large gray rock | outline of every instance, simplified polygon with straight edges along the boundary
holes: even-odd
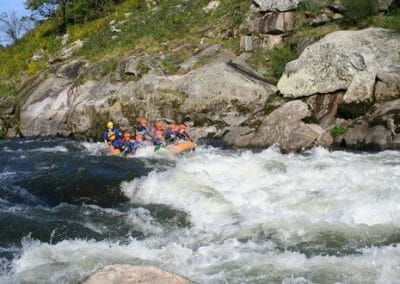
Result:
[[[293,12],[281,12],[283,13],[272,12],[264,14],[258,13],[249,13],[245,21],[241,24],[240,29],[243,33],[250,34],[248,33],[256,34],[260,33],[265,34],[279,34],[289,32],[293,30],[294,26],[294,16]]]
[[[253,0],[254,4],[263,12],[274,11],[279,11],[283,12],[284,11],[295,10],[297,6],[301,1],[302,0]]]
[[[212,62],[187,74],[177,82],[176,89],[181,92],[187,94],[187,98],[181,107],[181,111],[188,114],[206,112],[222,113],[219,111],[223,108],[225,112],[234,109],[238,110],[242,109],[255,110],[262,108],[267,98],[277,91],[275,87],[258,79],[238,72],[233,68],[227,65],[227,61],[233,60],[234,56],[227,53],[224,58]]]
[[[60,78],[71,79],[75,79],[77,78],[82,67],[83,67],[89,62],[85,60],[74,60],[64,65],[63,65],[57,70],[56,75],[56,76]]]
[[[72,85],[72,81],[66,79],[51,77],[49,77],[33,89],[21,107],[20,114],[20,123],[21,131],[24,136],[43,136],[56,135],[61,125],[65,119],[68,111],[68,95]]]
[[[221,44],[214,44],[198,52],[194,55],[180,64],[180,69],[185,72],[186,72],[194,68],[197,64],[201,63],[200,61],[202,60],[207,61],[212,58],[216,56],[217,54],[221,49]]]
[[[379,10],[384,11],[388,10],[390,6],[393,2],[393,0],[378,0],[379,4]]]
[[[377,82],[375,88],[375,98],[378,102],[382,101],[386,101],[400,98],[400,64],[395,66],[391,66],[385,67],[377,73]]]
[[[363,118],[358,119],[352,123],[343,138],[347,147],[359,150],[374,150],[397,149],[399,148],[400,135],[400,99],[375,105],[376,110],[371,114]]]
[[[154,68],[137,81],[121,82],[111,82],[105,77],[97,81],[88,81],[79,85],[70,80],[52,77],[42,82],[27,94],[27,99],[21,107],[21,123],[23,134],[27,136],[36,135],[46,136],[61,133],[65,135],[72,133],[83,134],[89,136],[99,136],[107,121],[111,120],[118,126],[124,129],[130,129],[135,124],[138,117],[146,117],[151,121],[161,118],[170,118],[176,121],[194,121],[196,127],[206,129],[211,126],[219,125],[217,130],[211,132],[221,136],[225,127],[238,126],[238,121],[243,121],[253,114],[262,111],[265,103],[269,96],[276,92],[276,87],[268,83],[253,72],[232,67],[232,61],[236,56],[228,52],[220,52],[217,57],[204,65],[184,75],[169,76]],[[204,135],[209,136],[210,131]]]
[[[242,137],[235,141],[235,146],[260,147],[270,146],[276,144],[283,150],[287,152],[299,151],[318,145],[328,146],[332,144],[332,138],[329,133],[316,124],[307,124],[301,121],[312,115],[307,105],[303,101],[296,100],[285,104],[268,115],[258,130],[257,133]]]
[[[161,269],[151,266],[144,266],[122,265],[109,265],[100,270],[89,277],[83,281],[83,284],[134,284],[138,283],[149,284],[157,283],[174,284],[188,284],[192,283],[190,280],[174,273],[165,271]]]
[[[287,64],[285,71],[278,83],[278,87],[281,93],[286,97],[294,98],[308,96],[319,93],[331,93],[340,90],[347,90],[343,99],[345,103],[356,103],[373,100],[373,88],[377,72],[386,66],[399,63],[400,57],[398,50],[400,45],[400,34],[388,30],[371,28],[359,31],[341,31],[332,33],[326,36],[321,40],[307,47],[298,59]]]

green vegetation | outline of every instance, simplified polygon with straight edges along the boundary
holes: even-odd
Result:
[[[342,4],[345,10],[345,11],[344,15],[346,20],[350,21],[352,23],[358,24],[360,23],[368,17],[375,14],[378,10],[378,0],[342,0]]]
[[[64,31],[68,24],[84,23],[104,16],[109,12],[113,10],[114,5],[120,3],[125,0],[27,0],[26,5],[28,9],[32,10],[33,13],[45,18],[50,18],[56,23],[55,27],[60,31]]]
[[[271,66],[272,72],[275,78],[279,78],[283,73],[286,65],[289,62],[294,60],[298,58],[299,54],[297,53],[296,49],[289,46],[285,46],[285,47],[278,49],[273,49],[268,55],[271,62]]]
[[[345,134],[347,132],[347,128],[345,127],[340,126],[336,126],[334,127],[330,130],[330,134],[331,134],[333,138],[336,138],[340,136]]]
[[[264,114],[267,115],[269,114],[280,106],[283,100],[284,100],[282,96],[275,94],[273,95],[272,95],[268,98],[264,108]]]
[[[51,18],[39,24],[16,43],[0,50],[0,96],[11,96],[14,103],[18,100],[17,95],[23,83],[29,81],[34,76],[46,70],[46,62],[60,51],[62,32],[64,28],[60,29],[60,21],[65,23],[65,30],[70,35],[68,44],[80,39],[85,41],[83,48],[74,54],[94,62],[103,62],[101,69],[113,71],[117,65],[117,61],[122,57],[131,54],[164,54],[163,68],[172,73],[177,71],[177,67],[180,62],[188,57],[199,44],[206,34],[215,35],[206,37],[208,42],[220,42],[226,47],[238,52],[239,38],[227,37],[221,39],[219,35],[238,28],[252,0],[224,0],[217,9],[207,14],[201,9],[208,4],[208,0],[189,1],[173,0],[168,1],[116,0],[77,0],[69,1],[64,15],[59,14],[63,12],[49,4],[58,3],[63,5],[67,2],[63,0],[30,0],[29,4],[31,9]],[[115,27],[122,31],[118,33],[110,31],[110,21],[115,21]],[[41,50],[43,54],[42,58],[33,61],[32,56]],[[4,102],[0,100],[0,109],[5,108]],[[94,9],[91,5],[101,5],[100,9]],[[88,7],[92,7],[88,15]]]
[[[313,15],[315,15],[319,13],[323,8],[324,7],[323,3],[320,3],[320,1],[312,0],[303,0],[301,1],[300,1],[297,7],[297,10],[300,12],[309,13]]]
[[[294,60],[298,58],[299,54],[297,53],[296,49],[290,46],[285,46],[278,49],[267,50],[261,49],[257,49],[253,52],[248,60],[249,65],[258,70],[264,70],[263,75],[266,79],[273,82],[277,82],[283,73],[287,63]]]

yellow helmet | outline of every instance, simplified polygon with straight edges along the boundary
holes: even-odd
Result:
[[[107,123],[107,127],[109,128],[113,128],[113,121],[112,123],[111,121]]]

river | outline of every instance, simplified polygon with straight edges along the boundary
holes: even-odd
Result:
[[[107,264],[152,265],[181,274],[199,283],[400,283],[400,151],[387,151],[376,153],[354,153],[316,148],[300,154],[282,154],[273,147],[260,152],[244,150],[230,150],[201,146],[193,153],[176,156],[165,153],[141,152],[137,157],[126,159],[104,155],[102,143],[89,143],[60,139],[0,140],[0,283],[78,283],[87,276]]]

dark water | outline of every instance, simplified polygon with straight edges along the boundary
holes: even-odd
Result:
[[[133,237],[139,239],[144,237],[144,233],[125,222],[125,218],[135,206],[120,191],[120,182],[127,181],[147,175],[153,169],[162,170],[171,166],[171,161],[145,159],[127,159],[105,155],[101,145],[89,144],[85,147],[83,143],[60,139],[38,139],[29,140],[0,141],[0,256],[4,270],[11,260],[18,257],[23,239],[28,238],[48,243],[55,244],[63,240],[74,239],[92,239],[98,241],[106,239],[123,241]],[[156,206],[146,205],[152,215],[166,222],[171,218],[178,219],[178,223],[184,223],[185,216],[166,206]],[[111,214],[107,213],[107,208],[113,209]],[[93,224],[93,230],[87,224]]]
[[[79,283],[87,276],[107,264],[153,265],[182,274],[199,283],[400,283],[400,152],[360,153],[331,152],[317,148],[302,154],[284,155],[273,149],[258,152],[225,150],[209,147],[200,147],[193,153],[177,157],[151,152],[128,159],[105,155],[103,143],[87,143],[61,139],[47,139],[26,140],[0,141],[0,283]]]

